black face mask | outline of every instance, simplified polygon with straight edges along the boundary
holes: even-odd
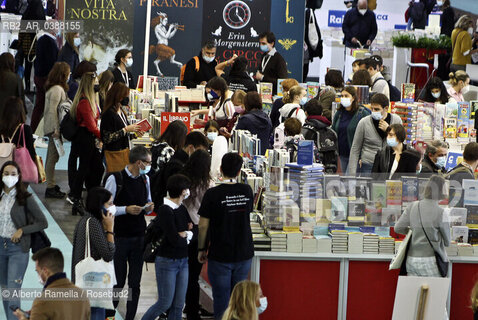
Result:
[[[100,87],[99,84],[95,84],[94,87],[94,92],[97,93],[100,91]]]
[[[128,106],[129,104],[129,97],[126,97],[122,99],[120,103],[121,103],[122,106]]]

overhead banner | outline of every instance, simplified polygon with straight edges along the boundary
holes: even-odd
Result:
[[[204,2],[203,16],[202,35],[203,41],[210,39],[215,42],[217,48],[217,52],[216,56],[219,62],[230,59],[235,53],[239,56],[244,56],[248,61],[248,68],[250,72],[255,72],[258,68],[262,54],[260,50],[258,35],[262,32],[270,30],[270,23],[271,0],[255,0],[251,1],[231,0],[217,0]]]
[[[161,76],[179,77],[181,67],[188,62],[191,58],[199,53],[201,46],[201,38],[198,34],[198,28],[202,23],[202,12],[203,0],[153,0],[151,11],[150,44],[148,48],[149,54],[149,58],[148,75]],[[144,48],[145,23],[137,23],[135,26],[134,48]],[[146,0],[137,0],[135,21],[146,21]],[[135,75],[142,74],[142,68],[144,56],[144,50],[135,50],[133,60],[138,62],[134,67]]]
[[[103,71],[114,65],[115,56],[118,50],[123,49],[133,50],[134,10],[133,12],[134,5],[133,0],[69,0],[65,2],[65,20],[84,20],[84,31],[79,34],[82,41],[80,48],[80,58],[97,64],[98,73]]]

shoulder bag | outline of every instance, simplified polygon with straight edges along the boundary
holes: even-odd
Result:
[[[77,263],[75,267],[75,272],[76,278],[75,283],[79,288],[83,289],[112,290],[116,282],[114,266],[112,263],[104,261],[103,259],[95,260],[91,255],[89,231],[89,223],[91,219],[90,217],[86,223],[85,234],[85,252],[84,259]],[[97,299],[93,300],[90,300],[90,306],[93,307],[109,309],[114,309],[113,304],[111,299]]]
[[[438,269],[442,277],[446,277],[448,273],[449,263],[449,262],[443,260],[443,259],[440,254],[436,251],[425,230],[423,224],[421,216],[420,207],[418,202],[418,212],[421,225],[421,226],[426,237],[428,241],[434,252]]]
[[[19,136],[14,154],[14,161],[17,163],[21,170],[22,178],[22,182],[33,183],[38,183],[38,169],[30,154],[28,149],[26,147],[24,128],[24,124],[22,124],[20,130]],[[23,146],[20,145],[20,142],[23,135]]]
[[[11,141],[12,138],[6,138],[2,135],[1,134],[0,151],[0,168],[6,162],[11,161],[14,159],[13,158],[15,150],[15,146]],[[14,137],[18,128],[20,125],[19,124],[13,133],[12,137]]]

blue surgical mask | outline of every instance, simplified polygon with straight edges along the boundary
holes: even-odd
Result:
[[[437,91],[439,92],[433,92],[431,93],[434,98],[437,99],[441,96],[441,91]]]
[[[396,138],[394,137],[392,138],[387,138],[387,145],[393,148],[394,146],[395,148],[398,144],[398,142]]]
[[[415,173],[419,174],[421,172],[422,168],[422,164],[420,162],[419,169],[415,171],[417,172]]]
[[[268,52],[269,50],[269,49],[268,45],[260,45],[260,50],[263,52]]]
[[[213,141],[217,138],[218,134],[217,132],[208,132],[207,134],[207,138],[212,141]]]
[[[302,97],[300,101],[300,105],[305,105],[307,102],[307,97],[305,96],[303,97]]]
[[[257,312],[258,314],[262,314],[267,308],[268,304],[267,297],[263,297],[261,298],[260,299],[260,305],[261,306],[257,307]]]
[[[208,100],[215,100],[219,98],[218,94],[213,90],[209,90],[211,91],[207,94]]]
[[[371,115],[374,120],[381,120],[382,118],[382,113],[380,112],[372,112]]]
[[[146,165],[144,169],[141,169],[140,167],[139,173],[140,171],[140,175],[144,175],[148,174],[151,168],[151,165],[147,165],[147,167]]]
[[[74,37],[74,44],[77,48],[78,47],[81,45],[81,38],[76,37],[75,39]]]
[[[444,168],[446,165],[446,156],[442,156],[444,157],[438,157],[437,160],[436,165],[441,168]]]

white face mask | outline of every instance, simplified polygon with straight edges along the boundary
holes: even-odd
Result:
[[[213,60],[214,62],[215,56],[210,57],[205,55],[202,55],[203,60],[207,62],[207,63],[211,63]]]
[[[126,61],[126,67],[131,67],[133,64],[133,58],[128,58]]]
[[[106,210],[114,216],[115,215],[117,210],[115,205],[111,205],[113,206],[108,207]]]
[[[469,85],[466,85],[466,86],[462,88],[461,92],[462,94],[466,94],[469,90]]]
[[[352,103],[350,98],[342,97],[341,100],[341,105],[346,108],[350,107]]]
[[[468,32],[472,37],[474,32],[474,31],[472,27],[471,27],[469,29],[468,27]]]
[[[437,99],[440,97],[441,93],[441,91],[437,91],[439,92],[433,92],[431,93],[434,98]]]
[[[217,138],[218,134],[217,132],[208,132],[207,134],[207,138],[212,141],[213,141]]]
[[[40,274],[38,274],[38,281],[43,287],[45,285],[45,281],[41,278]]]
[[[17,184],[19,178],[17,177],[19,176],[13,176],[9,175],[11,176],[4,176],[2,177],[2,181],[5,185],[7,188],[11,188]]]
[[[365,15],[365,14],[367,11],[367,9],[360,9],[358,10],[361,15]]]
[[[81,39],[79,38],[74,38],[74,45],[77,47],[81,45]]]
[[[186,188],[184,196],[184,200],[188,199],[190,195],[190,191],[191,190],[187,189]]]
[[[267,297],[264,297],[260,298],[260,305],[257,309],[257,313],[260,314],[262,314],[267,308],[268,304]]]
[[[382,118],[382,113],[380,112],[372,112],[371,115],[374,120],[381,120]]]
[[[444,5],[443,4],[443,2],[441,1],[437,1],[437,5],[440,6]]]
[[[447,157],[445,156],[441,157],[438,157],[436,163],[437,166],[441,168],[445,167],[446,165],[446,163]]]

